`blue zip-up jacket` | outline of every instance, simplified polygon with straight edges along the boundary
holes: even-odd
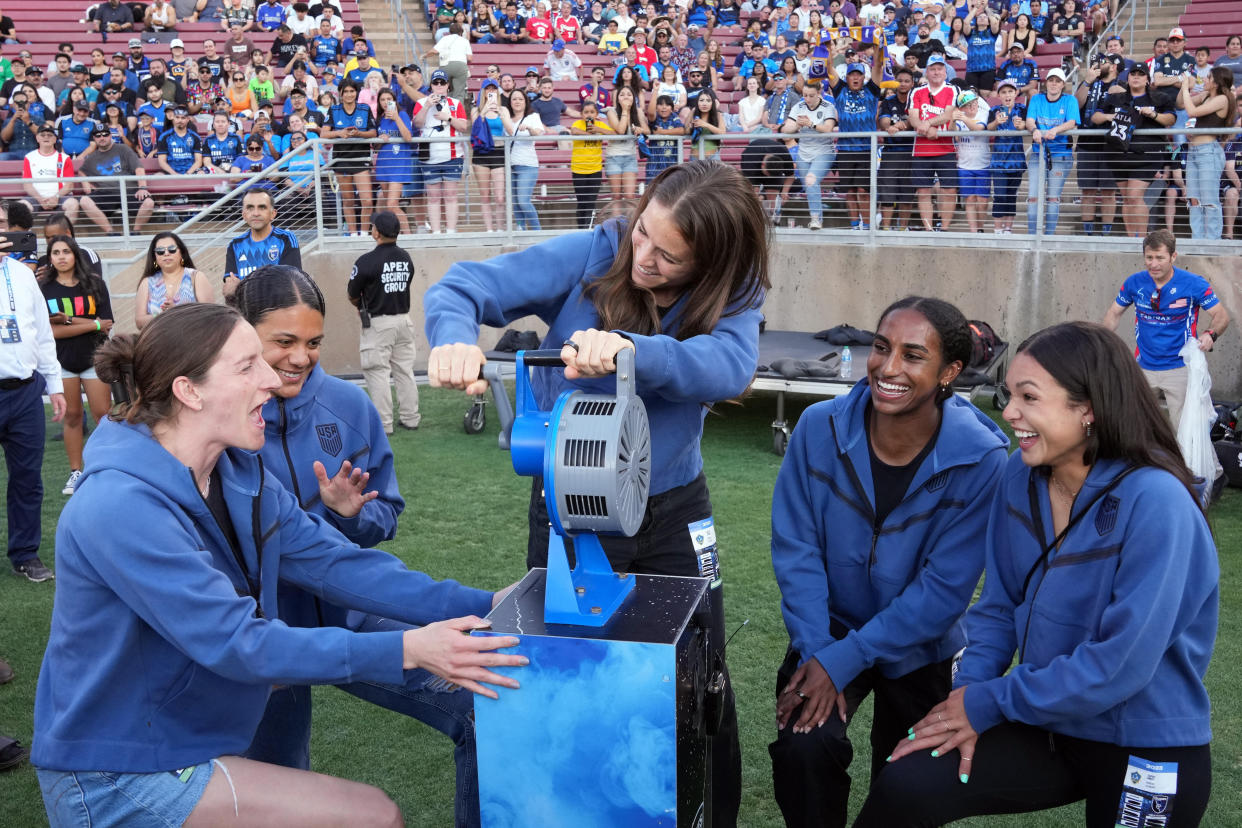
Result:
[[[273,397],[263,408],[266,438],[261,454],[266,470],[292,494],[303,509],[322,518],[352,542],[367,548],[396,537],[397,519],[405,505],[398,488],[392,451],[378,414],[366,393],[355,385],[328,375],[317,364],[310,372],[299,395],[291,399]],[[322,462],[329,477],[336,475],[345,460],[369,473],[368,490],[379,491],[379,497],[365,504],[358,515],[347,519],[323,505],[312,464],[317,460]],[[293,626],[345,625],[346,609],[318,604],[311,594],[292,585],[282,584],[279,591],[280,619]]]
[[[56,536],[58,593],[37,691],[32,762],[47,769],[153,772],[182,768],[247,749],[262,718],[271,684],[342,683],[361,680],[400,684],[403,680],[401,632],[358,634],[340,628],[300,629],[276,621],[278,581],[284,579],[328,601],[416,624],[473,613],[487,614],[492,594],[412,572],[390,555],[349,544],[336,530],[304,510],[276,480],[264,472],[259,456],[230,449],[217,461],[225,500],[238,536],[244,572],[186,467],[159,445],[147,428],[104,420],[88,442],[83,479],[61,516]]]
[[[941,427],[934,446],[912,480],[906,494],[881,525],[875,524],[873,479],[864,420],[871,389],[863,379],[847,395],[813,405],[802,414],[792,436],[775,487],[772,512],[772,560],[782,597],[782,614],[801,663],[816,657],[839,691],[873,665],[891,679],[951,656],[966,643],[961,620],[983,568],[983,541],[992,491],[1004,465],[1008,440],[996,424],[970,404],[954,396],[943,403]]]
[[[528,315],[536,315],[550,327],[542,346],[559,348],[575,331],[601,327],[598,312],[582,291],[592,281],[604,275],[616,259],[622,224],[615,220],[588,231],[566,234],[517,252],[480,262],[458,262],[424,296],[427,335],[432,347],[456,342],[475,343],[480,324],[501,327]],[[702,470],[700,443],[706,409],[704,405],[738,396],[749,386],[757,368],[760,307],[728,307],[712,333],[678,341],[675,337],[687,300],[683,294],[664,317],[662,334],[647,336],[621,332],[634,343],[636,387],[646,406],[652,437],[652,473],[650,493],[654,495],[692,482]],[[541,406],[547,410],[563,390],[580,389],[588,393],[614,393],[614,377],[568,382],[562,369],[534,370],[532,388]]]
[[[1032,578],[1024,595],[1023,582],[1054,535],[1046,476],[1025,466],[1018,452],[1010,459],[992,506],[987,542],[987,576],[982,596],[966,617],[970,641],[954,683],[966,687],[964,703],[972,728],[981,733],[1004,721],[1021,722],[1070,736],[1131,747],[1195,746],[1210,742],[1210,705],[1203,679],[1210,662],[1217,630],[1219,569],[1215,544],[1206,521],[1189,493],[1171,474],[1152,467],[1134,471],[1090,509]],[[1097,461],[1076,499],[1081,507],[1127,467],[1121,460]],[[1033,484],[1037,514],[1032,516],[1030,488]],[[1015,652],[1020,652],[1019,663],[1009,670]]]

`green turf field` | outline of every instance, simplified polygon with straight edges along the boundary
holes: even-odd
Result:
[[[750,623],[729,646],[729,661],[737,693],[744,760],[743,826],[781,825],[772,794],[767,745],[774,731],[773,682],[787,642],[768,552],[770,495],[780,461],[770,450],[774,397],[760,394],[708,418],[704,450],[718,527],[730,630],[748,618]],[[507,455],[496,448],[494,417],[483,435],[467,436],[460,427],[465,408],[461,395],[423,389],[423,425],[417,433],[399,431],[394,439],[401,487],[408,503],[396,541],[385,546],[413,567],[482,587],[499,588],[523,575],[528,481],[513,474]],[[423,725],[369,705],[333,688],[317,688],[312,758],[316,770],[379,785],[398,802],[411,826],[451,826],[453,766],[449,741]],[[1242,682],[1238,628],[1242,620],[1242,573],[1237,571],[1242,544],[1242,492],[1230,489],[1211,515],[1222,558],[1220,634],[1208,683],[1214,703],[1214,795],[1205,826],[1240,825],[1242,809],[1242,728],[1238,703]],[[30,743],[35,682],[49,627],[54,585],[32,583],[0,575],[0,654],[17,670],[17,680],[0,688],[0,731]],[[22,828],[46,823],[34,773],[28,766],[0,776],[0,825]],[[56,517],[66,498],[58,494],[68,473],[62,444],[49,441],[45,464],[44,559],[50,566]],[[1074,806],[1044,815],[974,820],[973,826],[1080,826],[1082,809]],[[869,706],[863,706],[851,729],[855,736],[855,765],[864,780],[869,762]],[[858,811],[866,784],[855,787],[852,813]],[[122,527],[100,526],[101,536]]]

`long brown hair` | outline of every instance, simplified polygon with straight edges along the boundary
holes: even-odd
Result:
[[[1230,67],[1216,66],[1211,70],[1210,75],[1216,86],[1218,94],[1224,95],[1228,103],[1226,112],[1224,116],[1224,124],[1232,126],[1237,113],[1237,102],[1233,91],[1234,75]],[[1217,136],[1217,139],[1228,138],[1228,136]]]
[[[722,317],[736,315],[762,304],[765,291],[770,289],[768,257],[769,223],[752,188],[735,168],[713,161],[692,161],[668,168],[652,181],[623,231],[617,256],[606,274],[586,287],[583,294],[594,303],[604,329],[651,335],[661,332],[661,322],[653,293],[633,283],[633,226],[653,199],[669,210],[676,228],[692,251],[692,269],[698,276],[686,289],[688,296],[675,336],[679,340],[710,333]]]

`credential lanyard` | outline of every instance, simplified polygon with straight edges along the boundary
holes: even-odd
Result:
[[[16,313],[15,295],[12,286],[10,273],[9,258],[6,254],[0,262],[0,269],[3,270],[10,309],[10,313]]]

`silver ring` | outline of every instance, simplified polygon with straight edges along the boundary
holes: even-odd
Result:
[[[570,347],[574,349],[576,353],[580,352],[580,348],[578,344],[571,339],[563,341],[562,347]]]
[[[795,693],[798,697],[804,700],[808,698],[806,694],[800,690],[796,690]]]
[[[938,714],[938,721],[942,723],[944,722],[942,714]]]

